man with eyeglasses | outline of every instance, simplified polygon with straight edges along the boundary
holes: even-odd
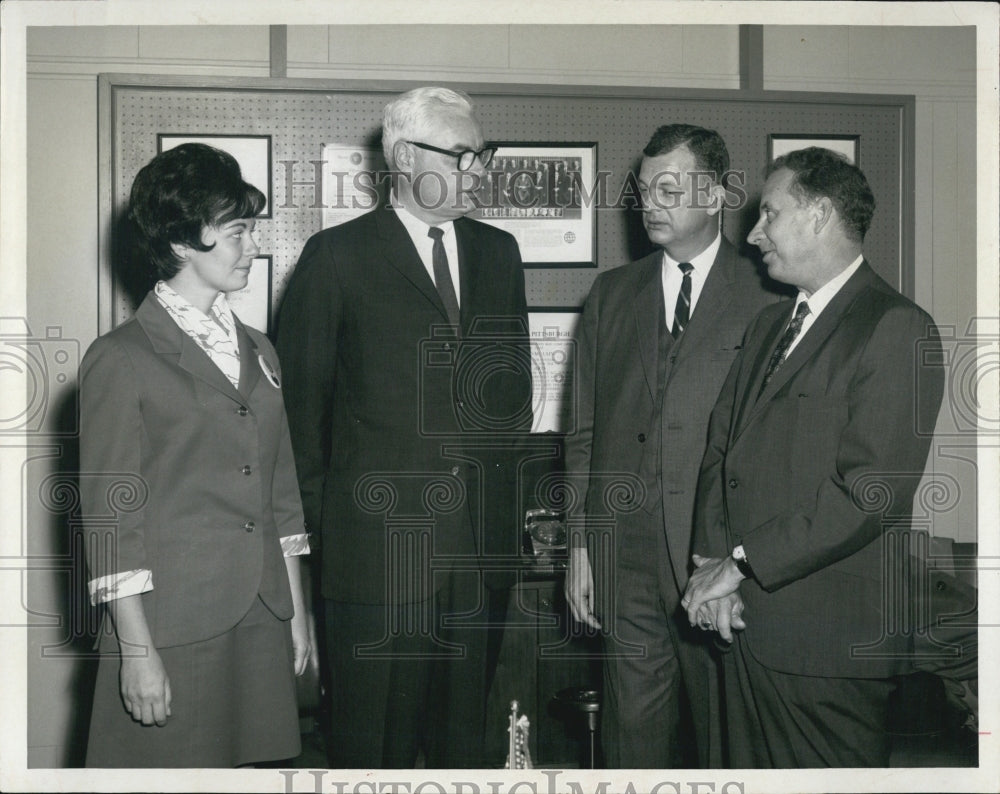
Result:
[[[738,353],[745,328],[760,309],[777,299],[761,282],[753,263],[743,258],[721,232],[731,171],[727,146],[717,131],[677,122],[659,127],[646,145],[637,176],[644,228],[658,250],[635,262],[599,274],[584,305],[578,344],[579,423],[577,432],[566,439],[566,467],[585,495],[585,532],[573,539],[564,591],[575,619],[601,632],[605,652],[601,734],[607,766],[625,768],[719,767],[724,763],[717,668],[705,633],[691,627],[678,604],[688,579],[696,484],[711,408]],[[628,477],[643,484],[629,504],[608,522],[609,490]],[[683,719],[685,699],[690,707],[690,720]]]
[[[387,164],[393,173],[392,190],[380,206],[365,215],[312,236],[304,248],[283,300],[278,337],[285,397],[307,525],[322,542],[322,591],[326,631],[325,655],[332,703],[329,762],[335,768],[413,768],[422,754],[426,768],[497,767],[504,759],[484,757],[485,703],[491,676],[487,659],[487,620],[494,603],[506,603],[507,591],[485,589],[484,556],[517,552],[516,449],[531,424],[531,387],[524,277],[517,243],[510,234],[464,216],[477,206],[475,192],[496,150],[486,145],[469,97],[450,89],[427,87],[406,92],[385,106],[382,141]]]

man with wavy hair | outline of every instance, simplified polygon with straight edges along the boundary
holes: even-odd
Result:
[[[862,171],[835,152],[814,147],[789,153],[773,162],[763,191],[759,219],[747,239],[760,248],[770,276],[798,288],[797,300],[765,308],[749,327],[742,350],[713,411],[698,487],[693,561],[696,565],[682,603],[691,622],[734,642],[725,672],[726,712],[733,767],[888,766],[890,747],[887,718],[893,676],[910,670],[909,635],[891,629],[896,616],[911,609],[904,576],[909,565],[905,552],[914,492],[925,468],[931,438],[917,429],[933,427],[944,391],[940,343],[931,317],[875,274],[861,251],[876,203]]]

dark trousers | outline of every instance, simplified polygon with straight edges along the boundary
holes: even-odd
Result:
[[[482,587],[480,574],[473,572],[444,573],[442,586],[430,600],[421,603],[390,606],[326,602],[326,641],[331,693],[331,725],[328,751],[331,768],[413,768],[421,751],[427,768],[476,768],[488,766],[484,756],[485,714],[489,671],[487,665],[488,611],[491,592]]]
[[[734,768],[883,767],[888,766],[891,747],[887,729],[889,696],[895,687],[894,681],[883,679],[828,678],[786,674],[765,668],[754,659],[743,637],[738,635],[724,663],[725,687],[730,756],[729,763]]]
[[[722,767],[722,732],[719,675],[716,661],[709,651],[711,637],[697,629],[692,629],[679,607],[680,593],[670,562],[661,520],[641,512],[618,518],[618,559],[601,562],[601,569],[614,572],[599,585],[609,591],[598,599],[606,611],[598,614],[604,630],[604,686],[601,733],[607,768],[675,768],[685,766]]]

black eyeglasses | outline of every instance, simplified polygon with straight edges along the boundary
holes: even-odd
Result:
[[[487,146],[476,152],[470,149],[456,151],[444,149],[420,142],[414,141],[405,141],[411,144],[423,149],[441,154],[453,156],[457,158],[458,171],[468,171],[477,159],[484,168],[489,166],[498,148]]]

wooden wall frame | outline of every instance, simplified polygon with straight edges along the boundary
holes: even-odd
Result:
[[[736,167],[744,167],[752,184],[759,186],[766,161],[768,134],[782,132],[863,134],[865,172],[873,168],[889,199],[873,184],[880,211],[893,217],[876,215],[880,253],[873,265],[908,297],[914,296],[915,196],[915,97],[908,95],[825,93],[719,89],[714,90],[646,87],[539,85],[447,82],[474,97],[488,140],[544,140],[544,132],[524,133],[530,113],[534,127],[553,125],[552,140],[587,140],[599,143],[599,170],[633,168],[649,135],[659,124],[683,121],[717,127],[726,139]],[[132,179],[123,163],[155,155],[155,136],[139,141],[118,121],[124,105],[215,98],[250,104],[280,101],[336,115],[338,98],[354,107],[362,99],[379,108],[395,94],[426,83],[413,81],[203,77],[124,74],[103,74],[98,77],[99,323],[102,334],[121,320],[121,285],[114,274],[113,227],[123,205],[121,184]],[[627,211],[611,207],[600,211],[598,268],[533,270],[528,275],[529,305],[578,306],[595,275],[643,254],[644,236],[628,229]],[[272,246],[261,244],[262,252],[274,255],[276,297],[308,233],[319,230],[318,210],[296,205],[297,216],[282,215],[282,185],[275,180],[273,216],[283,224]],[[233,129],[232,114],[220,119],[219,134],[268,133],[275,138],[274,173],[282,176],[281,122],[276,115],[251,112],[247,117],[255,129]],[[727,211],[724,233],[739,245],[742,241],[739,218]],[[881,128],[884,141],[880,167],[871,157]],[[778,125],[780,129],[767,128],[767,118],[796,119]],[[602,129],[587,119],[614,119]],[[840,120],[841,129],[831,128],[822,118]],[[288,246],[287,251],[271,250],[278,244]],[[560,123],[573,129],[554,129]]]

